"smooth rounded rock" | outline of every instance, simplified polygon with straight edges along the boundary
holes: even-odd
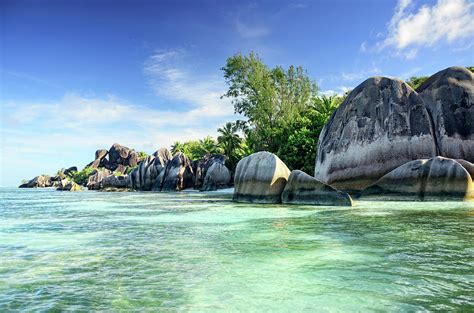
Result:
[[[315,170],[315,178],[322,182],[338,189],[351,192],[363,189],[372,184],[385,174],[405,163],[417,159],[434,157],[437,151],[430,116],[419,95],[404,82],[400,80],[383,77],[375,77],[367,80],[355,88],[333,114],[323,129],[319,138]]]
[[[319,181],[315,178],[299,170],[293,170],[290,175],[287,183],[282,194],[282,204],[299,204],[314,205],[337,206],[352,206],[353,202],[349,194],[338,190]]]
[[[422,159],[409,162],[399,167],[382,177],[374,184],[359,193],[358,198],[366,200],[391,200],[402,201],[425,200],[474,200],[474,189],[472,179],[469,173],[460,163],[455,160],[442,157],[436,157],[431,159]]]
[[[422,85],[417,90],[422,98],[427,108],[430,112],[433,118],[434,128],[436,132],[436,139],[439,151],[439,155],[450,158],[457,159],[463,159],[474,163],[474,74],[464,67],[450,67],[433,75]]]
[[[216,191],[214,190],[225,188],[229,186],[231,179],[231,175],[229,169],[225,165],[221,163],[215,162],[207,169],[205,178],[200,189],[202,191]]]
[[[275,155],[265,151],[263,152],[258,152],[244,158],[238,162],[234,178],[234,192],[233,199],[237,202],[266,203],[281,203],[281,195],[287,182],[290,171],[286,165]]]

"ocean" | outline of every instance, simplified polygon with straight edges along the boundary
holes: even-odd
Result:
[[[231,194],[189,192],[173,193],[154,193],[60,192],[49,189],[0,188],[0,312],[81,311],[252,312],[447,311],[474,311],[474,203],[446,202],[356,202],[354,207],[326,207],[238,204],[231,202]]]

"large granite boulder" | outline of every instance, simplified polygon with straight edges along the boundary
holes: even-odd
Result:
[[[439,151],[438,155],[455,159],[463,159],[474,163],[474,74],[463,67],[451,67],[437,73],[432,76],[421,86],[417,89],[425,104],[432,116],[436,133],[436,139]]]
[[[95,151],[95,160],[89,165],[93,168],[106,167],[106,164],[108,167],[108,161],[106,158],[107,154],[108,156],[108,151],[104,149],[100,149]]]
[[[106,169],[97,169],[88,179],[86,186],[89,190],[97,190],[101,189],[101,183],[103,179],[113,174],[112,173],[111,171]]]
[[[303,204],[314,205],[337,206],[352,206],[352,199],[347,193],[340,191],[319,181],[313,177],[299,170],[295,170],[291,172],[282,194],[282,204]]]
[[[281,194],[287,182],[290,171],[286,165],[275,155],[269,152],[264,151],[255,153],[240,160],[237,165],[234,180],[234,184],[235,188],[233,197],[234,201],[240,202],[263,203],[281,203]]]
[[[131,172],[129,176],[129,188],[146,191],[150,191],[152,188],[161,172],[163,172],[168,162],[172,158],[169,150],[165,148],[161,148],[151,155],[146,157],[144,160],[139,163],[138,167]]]
[[[73,166],[68,168],[63,171],[63,174],[68,177],[72,177],[74,174],[74,173],[78,171],[78,168],[75,166]]]
[[[195,189],[201,189],[203,186],[204,180],[206,176],[208,169],[215,163],[219,163],[223,165],[225,164],[225,160],[226,158],[224,155],[220,154],[207,154],[200,160],[196,163],[195,177],[196,175],[194,186]]]
[[[40,175],[35,177],[26,183],[21,184],[19,187],[20,188],[43,188],[50,187],[52,186],[51,177],[47,175]]]
[[[359,198],[366,200],[400,200],[404,201],[421,200],[474,200],[474,188],[471,175],[460,163],[455,160],[442,157],[437,157],[430,159],[423,159],[411,161],[395,169],[381,178],[371,186],[360,192]]]
[[[230,172],[227,167],[223,163],[215,162],[207,169],[205,177],[200,189],[202,191],[216,191],[214,190],[225,188],[229,186],[231,180],[231,176]]]
[[[135,167],[138,163],[139,158],[138,153],[134,150],[116,143],[111,146],[108,152],[108,161],[104,161],[104,166],[108,169],[112,171],[116,170],[119,164],[126,166]]]
[[[362,190],[390,171],[407,162],[422,158],[430,158],[436,155],[436,148],[432,125],[429,114],[420,96],[403,81],[384,77],[375,77],[367,80],[355,88],[333,114],[323,129],[319,138],[315,170],[315,179],[341,190],[350,191]]]
[[[173,160],[168,161],[164,170],[160,172],[151,190],[158,191],[180,191],[184,189],[193,187],[195,178],[193,170],[192,163],[186,155],[179,151],[172,159]]]
[[[105,149],[98,149],[97,151],[96,149],[95,155],[95,159],[101,159],[105,158],[108,154],[108,151]]]
[[[100,188],[101,190],[105,190],[110,189],[108,190],[117,189],[126,189],[127,187],[128,175],[119,175],[117,176],[112,174],[104,178],[100,183]]]
[[[64,179],[60,181],[56,190],[61,191],[81,191],[81,186],[80,186],[76,183],[67,179]]]

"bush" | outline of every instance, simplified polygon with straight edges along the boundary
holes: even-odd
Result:
[[[80,185],[86,185],[87,182],[89,177],[90,177],[95,170],[94,168],[90,167],[85,167],[83,170],[75,172],[72,173],[72,180],[76,183]]]

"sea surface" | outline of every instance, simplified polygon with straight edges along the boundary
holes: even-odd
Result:
[[[49,189],[28,189],[0,188],[0,312],[77,311],[100,310],[104,311],[227,312],[325,312],[474,311],[474,204],[450,202],[357,202],[355,207],[326,207],[236,204],[230,201],[230,195],[194,193],[152,193],[60,192]]]

